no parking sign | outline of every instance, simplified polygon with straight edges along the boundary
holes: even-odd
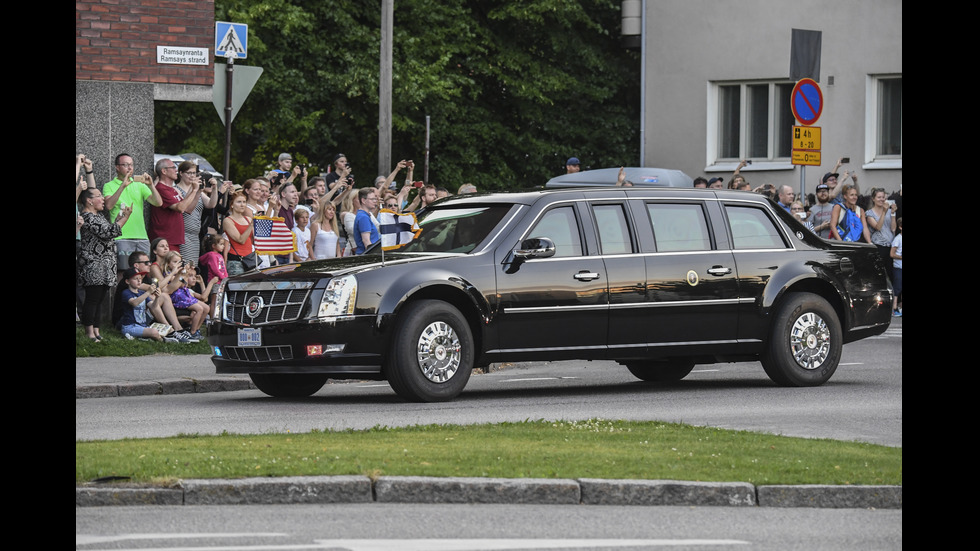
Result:
[[[817,82],[809,78],[805,78],[798,81],[794,87],[791,96],[791,105],[792,111],[795,117],[802,125],[807,126],[814,124],[819,119],[823,106],[823,99],[822,92]]]

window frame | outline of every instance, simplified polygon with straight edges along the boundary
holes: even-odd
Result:
[[[778,155],[777,122],[777,106],[780,86],[788,87],[787,92],[791,93],[794,82],[787,79],[762,79],[758,80],[728,81],[709,81],[707,97],[706,172],[732,172],[742,158],[753,160],[752,170],[793,170],[791,145],[785,156]],[[749,88],[761,85],[768,85],[767,112],[767,144],[765,157],[748,155],[751,125],[747,123],[750,107]],[[737,157],[722,157],[722,107],[721,102],[724,88],[739,86],[739,144]],[[795,123],[790,112],[786,120],[791,126]]]
[[[881,127],[880,114],[882,85],[884,81],[902,80],[902,73],[887,73],[883,74],[868,74],[866,81],[865,114],[865,161],[862,168],[867,170],[878,169],[902,169],[902,154],[890,155],[877,153],[880,145],[879,134]]]

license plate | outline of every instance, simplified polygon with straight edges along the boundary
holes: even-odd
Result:
[[[247,347],[257,347],[262,345],[261,332],[261,328],[238,328],[238,346]]]

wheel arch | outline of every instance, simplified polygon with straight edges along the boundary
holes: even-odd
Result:
[[[413,282],[400,283],[396,286],[392,286],[380,302],[377,314],[377,326],[380,333],[390,340],[390,329],[394,327],[396,318],[408,303],[423,300],[439,300],[454,306],[465,318],[473,336],[477,360],[484,353],[485,329],[490,319],[490,306],[475,286],[456,275],[443,274],[438,278],[419,278]]]
[[[766,286],[761,307],[766,314],[771,314],[778,309],[781,303],[790,293],[807,292],[815,294],[825,299],[834,310],[842,326],[842,330],[846,333],[851,324],[847,303],[846,295],[842,287],[820,266],[811,265],[810,273],[798,272],[789,277],[781,278],[772,277]]]

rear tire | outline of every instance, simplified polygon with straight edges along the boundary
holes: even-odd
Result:
[[[328,379],[328,374],[287,374],[249,373],[250,378],[257,388],[270,396],[284,398],[307,397],[321,389]]]
[[[693,370],[695,364],[694,360],[682,359],[666,360],[633,361],[625,363],[631,374],[644,381],[653,382],[667,382],[678,381],[684,378]]]
[[[791,293],[783,301],[774,317],[769,340],[766,344],[761,358],[761,362],[768,376],[780,386],[821,386],[834,374],[841,358],[843,337],[840,323],[836,312],[824,298],[812,293]]]
[[[385,364],[385,373],[390,385],[397,394],[406,400],[420,402],[437,402],[453,400],[461,393],[471,374],[475,355],[474,342],[469,325],[459,310],[447,303],[436,300],[423,300],[407,304],[399,315],[392,333],[392,343]]]

